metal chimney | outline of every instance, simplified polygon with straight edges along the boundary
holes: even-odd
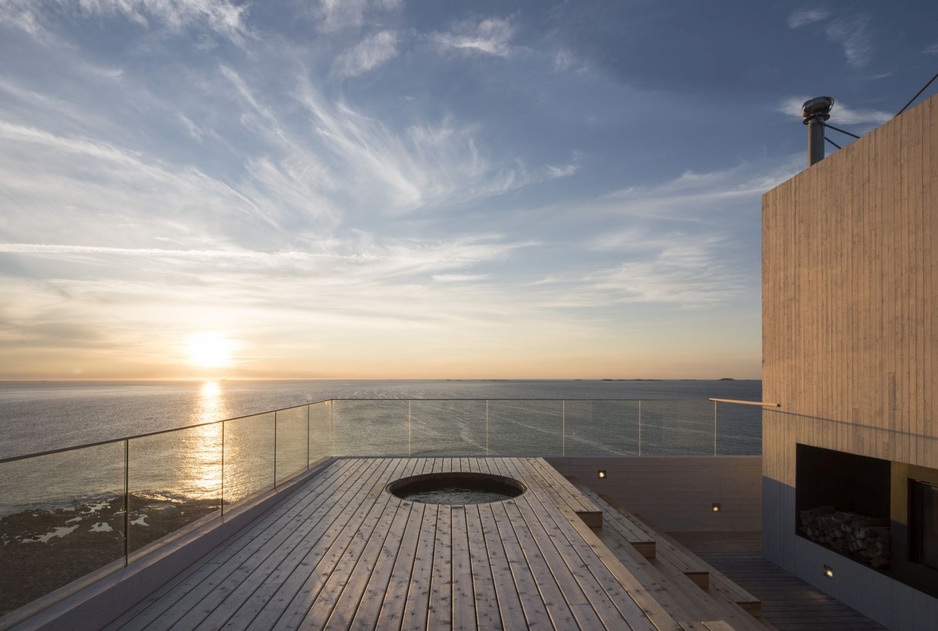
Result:
[[[810,166],[825,158],[825,141],[824,122],[830,118],[830,111],[834,104],[834,98],[825,96],[811,99],[805,102],[802,107],[803,123],[808,126],[808,165]]]

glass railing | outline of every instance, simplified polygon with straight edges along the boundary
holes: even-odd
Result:
[[[326,457],[453,456],[568,456],[755,455],[761,452],[761,410],[692,399],[652,400],[380,400],[333,400],[69,449],[0,461],[0,617],[76,579],[103,568],[114,569],[245,502],[285,483]]]
[[[470,400],[420,400],[332,400],[334,439],[332,455],[342,457],[366,456],[576,456],[731,455],[758,455],[761,450],[761,418],[759,409],[720,404],[699,399],[614,400],[528,400],[524,399]]]

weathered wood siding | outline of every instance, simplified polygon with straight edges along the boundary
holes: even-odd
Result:
[[[938,189],[938,97],[933,97],[767,193],[763,198],[763,400],[781,403],[780,411],[765,411],[763,426],[763,489],[765,556],[789,570],[813,575],[804,579],[818,583],[820,557],[808,560],[803,557],[817,546],[794,540],[795,443],[801,443],[938,469],[938,372]],[[867,596],[861,585],[850,589],[858,600]]]

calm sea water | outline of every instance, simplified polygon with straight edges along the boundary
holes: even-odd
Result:
[[[757,454],[761,446],[761,426],[758,408],[725,405],[719,413],[718,446],[714,440],[714,414],[707,397],[761,400],[760,381],[300,381],[246,382],[223,381],[200,383],[0,383],[0,428],[3,438],[0,460],[194,425],[190,429],[131,440],[127,445],[127,474],[123,441],[0,464],[0,516],[39,507],[60,507],[118,496],[126,480],[130,492],[151,502],[211,501],[223,494],[227,503],[252,494],[324,455],[382,456],[393,455],[666,455]],[[259,413],[326,400],[333,402],[286,410],[275,415]],[[245,416],[222,427],[215,421]]]
[[[383,381],[238,381],[192,382],[0,382],[0,459],[230,418],[329,399],[599,399],[724,398],[761,401],[761,381],[465,381]],[[735,438],[758,439],[750,422],[734,429],[733,420],[741,414],[748,419],[742,409],[723,406],[719,416],[727,418],[727,425],[721,431],[729,442]]]

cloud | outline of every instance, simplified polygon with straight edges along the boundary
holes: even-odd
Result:
[[[432,34],[431,41],[439,51],[454,50],[479,53],[507,58],[512,53],[511,40],[515,33],[515,29],[510,19],[496,18],[489,18],[476,22],[468,21],[457,24],[449,32]]]
[[[232,3],[228,0],[147,0],[143,2],[134,2],[126,0],[4,0],[0,5],[0,22],[8,23],[36,35],[56,16],[62,13],[87,17],[122,17],[148,29],[158,25],[178,34],[192,28],[206,29],[216,33],[236,43],[243,43],[248,33],[242,18],[246,8]]]
[[[354,77],[367,72],[385,63],[397,55],[398,35],[390,31],[383,31],[374,34],[361,41],[359,44],[339,55],[334,65],[338,75],[345,77]]]
[[[580,170],[583,155],[579,152],[575,152],[573,160],[569,163],[565,165],[555,166],[557,165],[547,165],[547,171],[548,177],[552,179],[571,176]]]
[[[560,49],[555,52],[553,66],[556,71],[563,71],[571,68],[574,64],[574,56],[568,49]]]
[[[854,109],[836,100],[831,112],[831,122],[846,125],[869,125],[878,126],[894,118],[894,113],[879,110],[867,109]],[[777,108],[779,112],[801,119],[801,106],[811,97],[803,96],[785,98]]]
[[[625,188],[615,191],[598,199],[597,203],[609,212],[659,220],[702,221],[705,217],[712,221],[731,203],[757,203],[765,192],[794,175],[803,168],[799,156],[797,160],[786,160],[763,170],[756,170],[750,166],[743,165],[723,170],[701,173],[686,171],[677,177],[654,186]]]
[[[400,8],[403,4],[402,0],[318,0],[315,11],[318,18],[320,30],[328,32],[351,28],[358,28],[362,26],[366,15],[370,13],[387,12]]]
[[[795,10],[789,17],[788,22],[789,27],[795,29],[810,24],[825,20],[831,13],[825,9],[807,7]]]
[[[927,47],[923,50],[923,53],[928,54],[934,54],[938,55],[938,42],[935,43]]]
[[[867,30],[869,17],[861,15],[850,19],[837,18],[829,22],[824,29],[827,39],[841,45],[849,65],[856,67],[862,67],[868,64],[872,57],[874,48]],[[789,27],[795,29],[808,25],[825,21],[832,16],[829,10],[821,8],[803,8],[795,11],[788,18]]]
[[[491,163],[479,148],[477,138],[478,126],[460,123],[450,116],[438,122],[417,122],[401,132],[396,132],[377,119],[342,103],[330,103],[307,81],[299,87],[297,98],[310,115],[318,139],[337,160],[335,168],[345,175],[344,184],[349,195],[354,196],[357,207],[392,215],[429,207],[451,207],[467,201],[491,197],[525,185],[535,179],[515,163],[500,165]]]
[[[839,19],[830,24],[826,29],[827,38],[842,45],[848,64],[857,67],[863,67],[871,60],[874,48],[867,32],[868,17],[860,17],[848,21]]]

